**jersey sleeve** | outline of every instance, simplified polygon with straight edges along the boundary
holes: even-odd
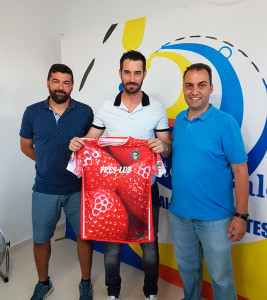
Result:
[[[95,150],[93,146],[90,141],[93,140],[98,140],[96,139],[90,139],[84,138],[85,145],[75,152],[73,152],[70,158],[67,166],[67,170],[71,172],[75,175],[80,178],[82,176],[83,170],[86,165],[92,165],[93,163],[93,159],[96,154],[95,155]]]
[[[30,111],[29,107],[27,107],[23,115],[20,132],[19,135],[23,138],[29,139],[33,139],[33,132],[32,119],[32,115]]]
[[[103,102],[98,108],[94,116],[94,118],[92,126],[98,129],[105,129],[105,125],[103,115],[103,111],[104,107]]]
[[[165,166],[163,162],[160,154],[156,154],[156,166],[152,167],[152,173],[158,177],[162,177],[165,173],[166,175],[166,170]]]
[[[226,157],[230,164],[237,164],[247,162],[247,155],[244,148],[244,145],[241,133],[241,131],[235,119],[230,116],[229,117],[224,124],[224,128],[222,136],[222,144]]]
[[[82,169],[80,165],[79,166],[79,161],[77,157],[78,156],[78,152],[74,152],[72,153],[67,166],[67,170],[74,174],[75,175],[79,178],[82,176]]]
[[[156,132],[165,131],[169,130],[168,121],[167,113],[166,110],[163,105],[160,105],[159,116],[159,120],[157,125],[155,129]]]

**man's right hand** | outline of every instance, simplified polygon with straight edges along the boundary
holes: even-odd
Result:
[[[70,150],[74,152],[79,150],[81,147],[85,145],[84,141],[82,141],[84,140],[78,137],[74,137],[70,142],[69,147]]]

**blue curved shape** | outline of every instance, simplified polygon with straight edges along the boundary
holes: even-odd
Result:
[[[249,175],[251,175],[256,169],[259,165],[266,154],[267,146],[267,117],[266,120],[264,128],[262,133],[258,141],[251,151],[248,154],[248,167]],[[267,92],[267,86],[266,82],[263,77],[262,80]]]
[[[160,49],[176,49],[185,50],[197,53],[203,56],[209,60],[213,65],[216,69],[220,77],[222,88],[222,94],[221,105],[220,109],[232,115],[237,121],[241,128],[243,116],[243,95],[240,83],[237,75],[234,69],[229,61],[222,53],[211,47],[205,45],[192,43],[181,43],[183,44],[163,45]]]
[[[228,60],[232,55],[232,49],[231,48],[227,46],[224,46],[220,48],[219,51],[220,52],[222,53],[221,50],[226,49],[228,49],[230,53],[230,55],[226,57],[227,56],[225,56]]]
[[[249,175],[250,175],[254,172],[261,162],[264,157],[266,153],[267,147],[267,117],[264,128],[264,129],[258,141],[251,151],[248,154],[248,167]]]

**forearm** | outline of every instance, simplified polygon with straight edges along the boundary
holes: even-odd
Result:
[[[231,165],[234,175],[235,186],[236,206],[236,212],[243,215],[248,213],[248,208],[249,186],[249,179],[247,165],[245,162],[240,164],[233,164]],[[229,239],[233,242],[241,240],[245,236],[247,226],[247,222],[241,218],[235,217],[230,223],[228,231],[228,235]]]
[[[26,156],[35,161],[35,150],[34,146],[33,139],[28,139],[21,137],[20,138],[20,146],[21,150]]]
[[[153,152],[155,148],[156,152],[157,153],[159,153],[163,156],[162,157],[166,158],[170,156],[172,152],[172,142],[169,131],[164,131],[162,132],[156,132],[156,134],[157,138],[155,139],[150,140],[148,144],[152,146]],[[154,148],[153,149],[154,145],[156,147]]]
[[[74,137],[70,142],[69,147],[70,150],[76,152],[74,151],[78,151],[85,144],[82,138],[78,137]],[[89,131],[84,137],[85,138],[97,138],[101,137],[101,136],[104,132],[105,131],[101,129],[97,129],[93,127],[91,127]]]
[[[31,159],[35,161],[35,148],[33,147],[27,147],[29,148],[24,149],[26,148],[21,149],[24,154]]]
[[[91,127],[87,134],[83,137],[88,138],[97,138],[101,137],[104,132],[104,129],[98,129],[94,127]]]
[[[164,150],[165,151],[161,152],[162,157],[167,158],[171,156],[172,150],[172,143],[170,142],[171,143],[164,142]]]
[[[238,168],[233,168],[234,173],[235,189],[236,207],[236,211],[241,214],[245,214],[248,213],[248,208],[249,188],[249,178],[248,173],[247,164],[240,164]]]

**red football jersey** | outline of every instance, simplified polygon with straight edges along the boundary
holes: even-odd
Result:
[[[154,153],[147,145],[147,140],[143,140],[131,138],[102,137],[99,139],[90,139],[84,138],[85,144],[81,149],[72,156],[69,164],[68,169],[73,171],[73,163],[75,168],[75,172],[77,176],[82,175],[81,227],[81,236],[83,239],[126,243],[137,243],[150,242],[154,240],[152,215],[151,190],[151,177],[152,173],[158,175],[162,162],[160,156]]]

